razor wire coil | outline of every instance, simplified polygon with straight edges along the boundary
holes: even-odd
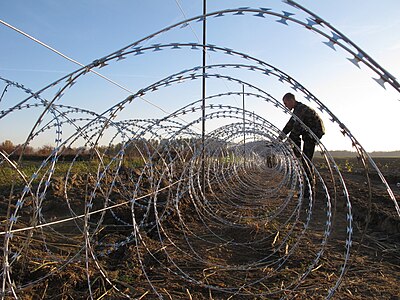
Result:
[[[225,96],[243,96],[270,104],[282,113],[292,115],[276,98],[256,85],[224,72],[233,69],[243,72],[257,72],[284,84],[317,105],[353,144],[365,169],[371,167],[377,171],[399,216],[400,210],[394,194],[376,165],[352,134],[328,107],[296,80],[276,67],[247,54],[216,45],[177,42],[142,45],[160,34],[202,21],[204,16],[185,20],[142,39],[71,73],[35,93],[18,83],[0,77],[5,86],[0,101],[1,105],[11,89],[18,89],[27,94],[26,98],[0,112],[0,121],[8,121],[23,111],[42,110],[24,143],[9,153],[1,151],[0,168],[9,169],[16,177],[9,190],[7,219],[0,234],[4,236],[3,248],[2,297],[17,297],[26,288],[37,286],[66,269],[79,265],[83,268],[89,298],[99,297],[96,291],[99,277],[119,295],[128,298],[141,298],[141,293],[122,289],[125,285],[111,275],[113,271],[107,260],[122,252],[134,251],[135,263],[153,294],[161,299],[167,297],[150,264],[154,264],[185,282],[232,296],[291,298],[297,291],[304,292],[302,285],[325,255],[336,217],[334,207],[339,203],[345,203],[345,240],[335,282],[324,285],[326,298],[331,298],[343,280],[350,261],[353,239],[353,212],[349,193],[339,167],[319,139],[317,144],[329,171],[327,175],[308,160],[317,183],[310,182],[303,164],[294,153],[296,146],[289,140],[283,143],[278,140],[281,131],[261,115],[223,102]],[[200,65],[171,74],[114,103],[102,113],[61,103],[75,83],[94,71],[142,55],[152,55],[165,51],[195,51],[202,48],[244,61],[240,63],[219,63],[205,66],[205,73]],[[329,41],[324,43],[334,49],[335,44],[353,57],[349,60],[357,65],[363,63],[379,77],[376,81],[383,86],[387,83],[399,92],[398,82],[350,40],[323,20],[292,1],[282,1],[307,14],[306,21],[299,20],[290,12],[278,12],[268,8],[249,8],[229,9],[208,13],[205,17],[254,16],[264,19],[270,16],[286,26],[290,22],[313,31]],[[209,80],[218,80],[246,87],[247,92],[230,91],[206,96],[207,106],[202,108],[201,100],[191,101],[175,111],[155,119],[118,119],[119,115],[136,101],[164,89],[205,78]],[[50,133],[54,136],[54,148],[30,174],[23,167],[26,147],[36,139]],[[284,286],[267,284],[293,265],[298,250],[307,243],[315,245],[300,272],[287,275],[290,280]],[[20,261],[28,258],[40,264],[51,261],[55,267],[34,279],[15,276],[13,270],[20,270]],[[204,108],[206,121],[221,120],[227,123],[207,132],[205,144],[201,145],[198,129],[203,119],[199,114]],[[79,143],[79,147],[66,169],[62,170],[62,156]],[[202,153],[205,149],[206,195],[201,178]],[[59,88],[51,98],[45,100],[44,93],[55,87]],[[223,252],[237,257],[237,261],[224,260]],[[318,206],[315,199],[313,184],[319,185]],[[254,138],[253,142],[244,143],[240,140],[244,135]],[[56,246],[60,241],[69,247],[64,251]],[[317,222],[317,213],[323,214],[323,225]],[[249,251],[249,258],[240,257],[240,251]],[[80,163],[86,167],[86,172],[79,174]],[[57,205],[63,208],[62,212],[52,212]],[[36,256],[39,249],[44,249],[43,257]],[[213,279],[213,274],[219,274],[224,280]],[[317,228],[323,232],[317,237],[313,235]],[[302,124],[305,131],[313,135],[312,131]],[[306,189],[312,197],[303,196]],[[141,162],[135,166],[133,157]],[[240,231],[243,236],[233,235]]]

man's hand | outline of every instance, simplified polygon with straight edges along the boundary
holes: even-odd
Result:
[[[284,133],[280,133],[278,137],[277,136],[277,140],[281,142],[285,140],[287,137]]]

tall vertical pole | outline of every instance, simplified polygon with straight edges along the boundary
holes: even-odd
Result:
[[[206,94],[206,79],[205,75],[206,71],[205,65],[206,67],[206,11],[207,13],[206,4],[206,0],[203,0],[203,64],[202,91],[202,167],[201,165],[202,171],[202,185],[203,195],[205,195],[205,181],[206,183],[205,176],[205,112],[206,100],[205,102]]]
[[[242,89],[243,107],[243,158],[244,164],[245,166],[246,158],[246,143],[245,126],[245,92],[244,85],[242,85]]]
[[[256,140],[256,135],[255,128],[256,130],[255,121],[255,113],[253,110],[253,126],[254,130],[253,128],[254,132],[254,135],[253,133],[254,139],[254,143]]]

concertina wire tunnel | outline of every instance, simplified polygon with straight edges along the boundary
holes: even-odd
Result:
[[[263,102],[287,116],[292,114],[281,104],[280,95],[272,95],[247,79],[253,73],[283,84],[317,107],[324,118],[335,124],[352,145],[366,174],[366,187],[371,202],[371,181],[367,174],[372,170],[377,173],[388,194],[390,208],[400,217],[400,209],[392,189],[370,156],[349,130],[329,108],[296,79],[278,68],[253,56],[219,45],[182,42],[152,43],[158,36],[171,31],[179,31],[203,20],[204,16],[196,16],[172,25],[78,69],[36,92],[15,81],[1,77],[3,89],[1,105],[12,98],[13,105],[1,108],[0,117],[3,126],[20,114],[32,112],[35,117],[24,142],[9,153],[1,152],[0,168],[9,170],[15,178],[2,201],[6,203],[7,218],[2,219],[1,235],[3,239],[2,278],[2,298],[18,298],[27,290],[35,287],[66,270],[74,270],[83,276],[88,298],[100,298],[99,290],[110,290],[119,297],[140,299],[148,289],[157,298],[167,298],[168,292],[157,279],[149,262],[164,270],[179,282],[205,288],[229,297],[288,298],[309,293],[305,283],[326,254],[332,232],[341,222],[344,239],[340,259],[335,265],[334,279],[320,286],[320,295],[328,299],[333,297],[346,275],[346,271],[356,253],[355,231],[351,198],[340,168],[321,141],[316,144],[324,163],[319,165],[308,162],[315,176],[315,182],[310,182],[303,165],[294,154],[294,146],[289,139],[284,142],[278,139],[281,132],[265,115],[226,103],[226,97]],[[111,99],[111,105],[102,112],[65,104],[63,98],[88,76],[97,77],[104,70],[141,56],[180,52],[197,53],[203,49],[222,56],[221,62],[186,68],[138,89],[122,99]],[[375,74],[375,82],[400,92],[399,82],[348,38],[322,19],[293,1],[282,1],[297,14],[271,9],[246,7],[209,12],[205,18],[258,18],[261,23],[271,19],[285,26],[289,24],[311,31],[321,37],[327,46],[343,50],[355,65],[363,65]],[[200,84],[204,76],[209,81],[234,84],[238,89],[206,95],[205,123],[221,124],[207,131],[203,145],[200,129],[202,120],[202,99],[188,99],[182,107],[159,118],[122,118],[121,114],[139,101],[149,102],[151,95],[167,90],[179,89],[182,84]],[[54,148],[29,171],[23,168],[29,145],[44,135],[54,137]],[[111,261],[129,248],[131,252],[131,277],[141,273],[144,280],[143,291],[127,278],[114,278]],[[296,272],[287,273],[296,260],[296,254],[303,249],[311,247],[300,267],[296,265]],[[20,276],[23,269],[32,271],[32,277]],[[276,279],[284,273],[289,280],[284,283]],[[226,255],[237,256],[237,260],[223,260]],[[305,189],[310,190],[311,198],[303,197]],[[346,212],[342,215],[336,213],[338,205]],[[68,160],[64,159],[71,149],[76,149]],[[313,134],[304,124],[304,129]]]

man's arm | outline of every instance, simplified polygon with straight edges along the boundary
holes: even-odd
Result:
[[[287,134],[293,130],[294,125],[295,121],[293,117],[292,116],[285,126],[282,131],[287,135]]]

